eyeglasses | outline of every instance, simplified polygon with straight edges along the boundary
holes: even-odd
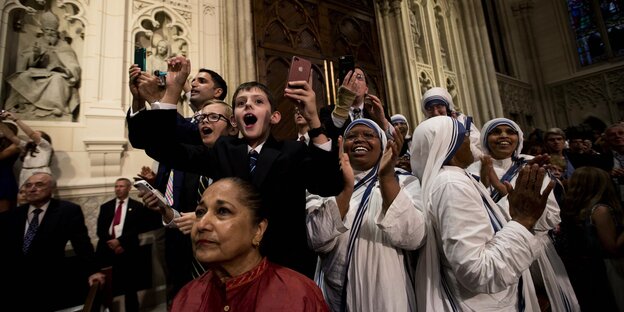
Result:
[[[225,116],[221,114],[215,113],[210,113],[208,114],[198,114],[193,117],[196,123],[200,123],[208,119],[208,121],[213,123],[218,122],[222,118],[225,122],[229,122],[229,119]]]

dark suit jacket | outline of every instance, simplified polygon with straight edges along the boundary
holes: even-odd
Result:
[[[597,163],[598,163],[597,167],[598,167],[608,172],[609,172],[613,169],[614,165],[614,155],[612,151],[608,150],[599,155]]]
[[[29,305],[25,306],[23,301],[17,301],[18,306],[43,311],[52,310],[61,307],[69,289],[76,289],[75,285],[71,285],[67,278],[67,274],[75,274],[79,270],[82,276],[80,285],[85,291],[88,286],[87,276],[99,270],[95,258],[93,246],[89,237],[81,207],[73,203],[52,198],[32,243],[28,254],[24,255],[22,249],[27,217],[28,205],[24,205],[2,214],[0,222],[0,247],[2,251],[0,266],[3,287],[8,286],[9,290],[2,290],[2,296],[6,295],[8,299],[24,298],[25,294],[36,292],[36,296],[29,300]],[[65,257],[65,246],[69,240],[75,253],[80,261],[80,266],[68,266]],[[3,300],[0,305],[10,304]]]
[[[134,116],[130,118],[130,110],[128,110],[126,118],[128,129],[128,135],[130,143],[134,148],[143,149],[150,143],[156,143],[160,140],[157,136],[139,135],[142,129],[150,128],[152,125],[145,124],[149,121],[150,110],[142,110]],[[177,126],[175,130],[176,138],[181,142],[189,144],[202,144],[201,137],[196,123],[192,123],[190,118],[185,118],[176,112],[176,124]]]
[[[251,177],[249,171],[248,145],[243,139],[228,137],[220,137],[213,147],[193,146],[178,143],[172,135],[171,127],[175,126],[175,116],[173,112],[159,111],[151,111],[153,119],[147,124],[159,125],[148,130],[157,133],[161,139],[159,143],[145,149],[148,155],[161,162],[181,170],[199,173],[217,180],[224,177],[238,177],[252,182],[259,190],[263,199],[263,203],[269,214],[269,225],[262,244],[262,251],[272,261],[311,276],[313,276],[316,258],[307,245],[305,218],[306,189],[313,193],[325,196],[337,195],[341,190],[343,182],[335,149],[327,153],[312,144],[308,147],[304,142],[290,141],[278,142],[271,137],[265,143],[260,153],[255,174]]]

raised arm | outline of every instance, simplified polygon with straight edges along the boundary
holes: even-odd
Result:
[[[166,90],[161,102],[165,103],[176,104],[179,100],[185,84],[190,73],[191,66],[191,62],[186,58],[182,56],[178,56],[172,58],[168,60],[168,69],[166,83]]]
[[[0,122],[0,132],[4,134],[4,136],[10,140],[14,145],[19,146],[20,144],[20,139],[2,122]]]
[[[41,135],[39,131],[35,131],[27,125],[21,120],[16,117],[13,113],[8,112],[4,112],[2,115],[4,119],[5,118],[14,121],[19,128],[31,139],[32,139],[34,143],[39,144],[41,139]]]
[[[311,76],[309,81],[294,81],[289,83],[289,87],[285,89],[284,95],[294,101],[294,105],[297,105],[304,118],[305,118],[311,130],[314,131],[322,126],[318,113],[316,105],[316,99],[314,90],[312,88]],[[313,144],[320,145],[329,142],[329,139],[324,130],[323,130],[320,135],[314,136],[311,135],[311,141]]]
[[[384,213],[386,212],[400,191],[399,183],[395,173],[395,166],[397,163],[401,147],[403,143],[404,139],[402,136],[396,134],[396,138],[388,140],[388,143],[380,161],[380,166],[378,175],[379,177],[380,190],[382,195],[383,201],[382,208]],[[395,133],[399,133],[398,129],[395,129]]]

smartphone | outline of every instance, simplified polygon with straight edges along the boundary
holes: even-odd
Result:
[[[339,57],[338,63],[339,73],[338,78],[339,76],[339,84],[343,84],[342,83],[349,71],[353,71],[355,68],[355,61],[353,55],[344,55]]]
[[[295,81],[308,81],[310,76],[311,70],[311,62],[308,60],[297,56],[293,56],[292,59],[289,71],[287,87],[292,88],[301,88],[299,87],[290,86],[288,82]]]
[[[139,180],[134,182],[134,185],[137,189],[142,190],[148,193],[153,193],[157,198],[159,200],[158,205],[162,207],[164,207],[168,206],[168,205],[164,197],[161,192],[156,189],[147,182],[144,180]]]
[[[166,87],[166,78],[167,72],[164,72],[159,70],[155,70],[154,72],[154,76],[156,76],[159,80],[159,84],[158,82],[159,87],[163,88]]]
[[[139,47],[135,47],[134,62],[134,64],[136,64],[140,67],[142,72],[146,72],[146,48]]]

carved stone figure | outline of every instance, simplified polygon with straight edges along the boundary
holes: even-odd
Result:
[[[427,74],[424,71],[420,73],[419,79],[419,83],[421,87],[421,95],[422,95],[433,86],[432,80],[429,78]]]
[[[146,61],[147,61],[146,68],[149,73],[153,73],[154,70],[167,71],[167,60],[170,56],[169,45],[166,40],[160,40],[156,46],[156,52],[149,56]]]
[[[417,20],[416,13],[410,9],[409,13],[410,21],[410,25],[412,37],[413,45],[414,46],[417,57],[418,62],[423,62],[423,53],[422,48],[420,44],[421,35],[422,35],[420,30],[419,23]]]
[[[31,46],[20,52],[15,73],[8,77],[7,81],[11,88],[10,94],[5,103],[5,109],[18,113],[25,119],[66,120],[70,121],[80,102],[78,90],[80,82],[81,70],[76,54],[70,45],[59,37],[59,19],[52,12],[48,11],[42,14],[40,19],[42,36],[34,41]]]

